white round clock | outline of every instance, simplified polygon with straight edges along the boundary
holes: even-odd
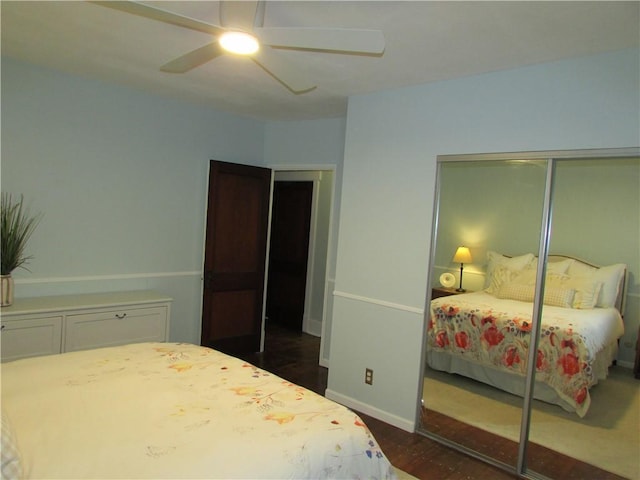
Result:
[[[454,286],[456,281],[455,276],[451,273],[443,273],[440,277],[440,282],[443,287],[445,287],[450,288]]]

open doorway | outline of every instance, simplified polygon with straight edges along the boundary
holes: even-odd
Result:
[[[311,183],[311,210],[309,216],[307,245],[300,248],[300,257],[305,273],[302,315],[302,332],[321,338],[328,331],[327,320],[330,286],[328,259],[331,233],[335,170],[286,169],[268,168],[222,162],[211,160],[210,166],[208,206],[207,210],[203,284],[202,343],[234,355],[243,352],[256,352],[264,350],[265,317],[269,279],[265,279],[265,270],[268,265],[268,234],[271,218],[269,197],[274,182]],[[320,365],[327,366],[326,355],[321,354]],[[286,223],[281,228],[285,233],[290,230]],[[293,202],[300,202],[294,195]]]
[[[273,322],[290,329],[320,337],[325,310],[325,301],[327,278],[327,265],[334,184],[334,175],[332,170],[275,170],[274,175],[273,202],[272,210],[266,307],[267,322]]]

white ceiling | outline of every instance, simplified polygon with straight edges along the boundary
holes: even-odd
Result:
[[[245,58],[223,56],[184,74],[172,74],[159,71],[161,65],[211,41],[209,35],[80,1],[64,2],[1,1],[2,24],[2,55],[83,76],[130,86],[154,93],[207,105],[219,110],[266,120],[290,120],[344,116],[348,96],[442,80],[636,46],[640,45],[640,2],[586,2],[390,1],[268,1],[264,26],[296,27],[301,26],[379,29],[385,34],[386,48],[382,56],[359,56],[308,51],[280,50],[281,55],[314,78],[318,88],[305,94],[294,95],[254,63]],[[145,3],[218,25],[218,1],[154,1]]]

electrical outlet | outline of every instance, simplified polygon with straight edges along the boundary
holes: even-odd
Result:
[[[365,383],[369,385],[372,385],[373,381],[373,370],[368,368],[367,368],[365,370]]]

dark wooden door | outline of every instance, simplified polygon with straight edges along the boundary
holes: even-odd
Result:
[[[232,354],[260,351],[269,206],[271,178],[271,169],[221,162],[211,160],[210,168],[205,249],[203,308],[201,344]]]
[[[309,243],[310,224],[313,192],[313,181],[297,182],[277,181],[274,185],[270,243],[267,306],[267,317],[269,322],[274,322],[291,329],[301,331],[303,322]]]

